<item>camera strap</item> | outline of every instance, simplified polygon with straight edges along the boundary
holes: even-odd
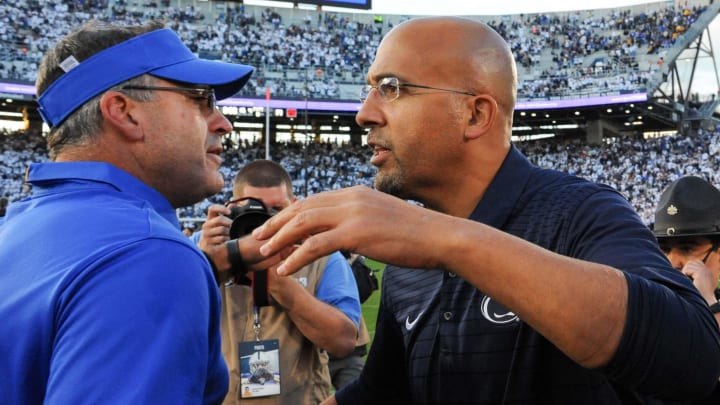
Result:
[[[228,260],[231,264],[230,271],[230,278],[235,284],[251,286],[252,282],[247,276],[248,272],[243,261],[239,248],[237,239],[233,239],[226,242],[225,245],[227,250]]]
[[[269,286],[267,272],[269,270],[262,270],[258,271],[254,271],[247,274],[251,275],[252,283],[253,297],[254,305],[257,307],[266,306],[270,305],[269,298]]]

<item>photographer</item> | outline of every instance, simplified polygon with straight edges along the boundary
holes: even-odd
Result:
[[[222,340],[223,352],[230,371],[230,389],[224,403],[317,404],[330,394],[330,378],[327,365],[328,353],[341,357],[351,353],[355,346],[360,315],[360,307],[356,285],[350,267],[339,251],[322,258],[305,267],[292,277],[278,277],[274,267],[264,271],[245,271],[242,259],[255,241],[250,237],[237,239],[275,212],[282,210],[297,201],[292,192],[292,182],[287,172],[277,163],[266,160],[257,160],[243,167],[234,178],[233,200],[224,206],[214,205],[209,208],[208,217],[200,232],[192,236],[199,246],[213,258],[221,287],[222,305]],[[246,363],[263,365],[263,370],[271,370],[276,374],[272,382],[266,371],[260,380],[251,370],[245,370],[243,360],[250,358]],[[274,358],[271,350],[245,353],[243,349],[249,341],[273,349],[277,345],[279,356]],[[259,291],[257,287],[264,273],[267,278],[267,289]],[[266,290],[269,297],[267,305],[258,302],[264,298]],[[253,398],[242,398],[247,391]],[[258,270],[261,266],[255,265],[250,270]]]

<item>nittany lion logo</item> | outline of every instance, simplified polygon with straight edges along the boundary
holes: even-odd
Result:
[[[505,324],[519,320],[518,316],[490,298],[489,296],[485,296],[481,303],[481,312],[484,318],[495,324]]]

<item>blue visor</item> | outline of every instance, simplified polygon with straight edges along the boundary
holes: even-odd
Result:
[[[106,49],[82,61],[76,66],[53,82],[38,99],[40,115],[51,127],[55,127],[65,120],[69,115],[93,97],[120,83],[144,74],[150,74],[163,79],[193,84],[207,85],[213,88],[218,99],[230,97],[239,91],[248,80],[254,70],[252,66],[200,59],[189,50],[171,29],[160,29],[134,37],[126,41]]]

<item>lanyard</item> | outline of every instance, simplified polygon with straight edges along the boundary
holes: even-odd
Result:
[[[255,335],[256,341],[260,342],[261,327],[259,319],[259,310],[258,306],[254,305],[253,308],[254,321],[253,328]]]
[[[253,327],[255,334],[256,340],[260,342],[260,336],[261,328],[259,316],[259,307],[270,305],[269,300],[269,293],[268,286],[269,288],[267,270],[259,271],[252,272],[253,309],[254,322]]]
[[[269,286],[267,272],[269,270],[253,271],[252,274],[252,282],[253,300],[255,306],[266,306],[270,305],[269,298]]]

